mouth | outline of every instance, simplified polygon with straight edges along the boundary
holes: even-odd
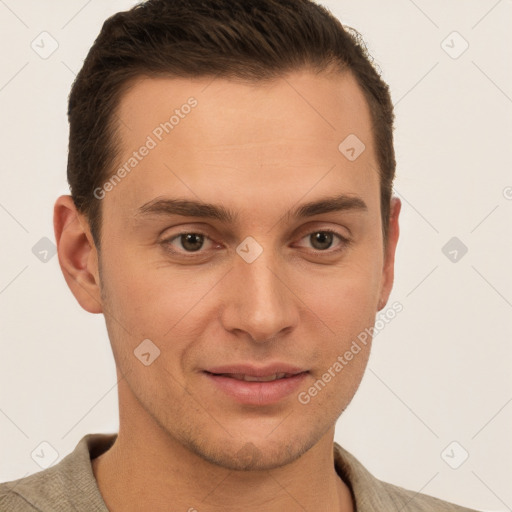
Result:
[[[271,367],[257,369],[253,367],[219,368],[204,370],[203,374],[207,377],[215,392],[220,392],[220,396],[226,397],[241,404],[262,406],[278,403],[298,390],[309,374],[309,371],[293,367],[283,367],[276,369]]]
[[[272,381],[284,379],[292,377],[301,373],[305,373],[307,372],[291,373],[287,373],[283,372],[271,374],[264,376],[259,376],[247,374],[239,373],[214,373],[206,371],[205,373],[215,376],[219,376],[226,377],[242,381],[249,382],[272,382]]]

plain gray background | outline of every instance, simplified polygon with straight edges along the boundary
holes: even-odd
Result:
[[[512,71],[511,0],[428,1],[328,0],[323,2],[344,23],[360,31],[390,87],[396,111],[395,143],[398,163],[395,192],[403,201],[394,290],[388,304],[399,301],[405,309],[375,337],[368,369],[353,402],[337,423],[336,440],[354,454],[375,476],[398,485],[478,509],[512,511],[512,385],[511,381],[512,245]],[[68,192],[66,177],[68,125],[66,115],[67,98],[72,81],[104,20],[115,12],[131,7],[136,2],[117,0],[28,1],[0,0],[1,69],[0,73],[1,151],[0,219],[2,238],[0,289],[1,340],[0,383],[0,481],[12,480],[42,469],[30,455],[46,441],[56,452],[56,463],[74,448],[83,434],[118,431],[116,373],[103,318],[83,311],[68,289],[50,245],[54,242],[52,215],[56,196]]]

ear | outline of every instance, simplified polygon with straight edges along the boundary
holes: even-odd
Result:
[[[57,244],[58,260],[65,279],[69,288],[81,306],[90,313],[103,313],[98,266],[98,254],[89,228],[89,224],[86,218],[78,212],[70,195],[62,195],[56,201],[54,207],[54,231]]]
[[[383,271],[381,287],[380,300],[378,306],[379,311],[385,307],[392,289],[394,278],[394,269],[395,253],[399,235],[399,216],[401,209],[401,202],[399,198],[394,197],[391,199],[390,210],[390,216],[388,228],[388,241],[384,258]]]

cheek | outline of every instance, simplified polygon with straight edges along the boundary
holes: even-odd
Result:
[[[324,333],[322,343],[315,346],[317,364],[313,382],[319,382],[312,391],[317,405],[330,402],[338,403],[338,413],[348,404],[358,387],[365,370],[370,353],[371,341],[370,329],[374,324],[379,294],[380,275],[377,270],[381,262],[361,256],[357,264],[352,263],[330,275],[328,279],[316,280],[317,286],[310,288],[309,297],[304,302],[312,305],[312,310],[316,320],[311,315],[310,336],[318,338],[320,332]]]
[[[348,335],[356,334],[360,330],[369,325],[374,319],[380,291],[380,274],[378,270],[379,262],[364,260],[362,257],[358,263],[344,265],[320,278],[308,279],[308,284],[304,283],[303,295],[304,301],[325,325],[338,336],[346,339]]]
[[[132,247],[110,253],[110,259],[105,264],[105,274],[108,278],[107,287],[111,298],[115,297],[115,308],[122,316],[125,321],[143,327],[151,326],[159,317],[162,321],[161,311],[166,311],[167,318],[172,321],[173,312],[180,303],[176,300],[177,296],[182,296],[182,290],[178,281],[168,279],[169,273],[158,267],[158,262],[150,261],[143,253],[137,253]],[[174,299],[174,308],[167,307]]]
[[[212,292],[221,277],[214,272],[191,272],[190,268],[171,267],[162,257],[150,259],[146,256],[136,255],[135,251],[124,251],[129,256],[113,255],[105,266],[104,274],[109,277],[105,285],[108,296],[109,308],[112,314],[111,324],[120,324],[121,328],[113,327],[121,338],[116,338],[118,347],[127,353],[133,350],[142,340],[147,338],[153,341],[162,351],[162,359],[167,359],[166,354],[173,355],[171,359],[178,360],[177,353],[186,351],[192,341],[198,339],[207,322],[211,320],[209,311],[205,311],[205,304],[211,304]]]
[[[375,305],[376,301],[371,288],[363,287],[352,281],[345,281],[335,294],[327,294],[322,301],[317,301],[315,310],[323,325],[330,329],[322,327],[322,331],[326,333],[321,342],[315,348],[316,362],[312,376],[306,388],[302,389],[302,395],[298,397],[300,404],[308,405],[323,415],[327,410],[333,422],[341,414],[351,401],[359,386],[369,359],[372,340],[371,331],[375,318]],[[312,324],[310,334],[318,339],[319,327]]]

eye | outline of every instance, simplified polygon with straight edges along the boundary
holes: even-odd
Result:
[[[185,231],[166,239],[161,242],[165,249],[171,253],[186,257],[196,257],[207,252],[208,248],[205,249],[205,243],[209,240],[211,249],[215,243],[209,236],[204,233],[196,231]],[[326,229],[310,232],[301,238],[301,240],[309,238],[312,247],[315,252],[335,253],[344,249],[350,242],[347,238],[333,230]],[[329,251],[334,242],[335,238],[338,238],[340,242],[337,248]]]
[[[204,247],[205,240],[211,240],[206,234],[199,232],[182,232],[162,242],[167,249],[174,253],[174,252],[197,253]],[[178,250],[173,249],[178,245]],[[176,245],[173,245],[175,241]]]
[[[320,252],[327,252],[327,250],[331,248],[336,237],[340,240],[341,243],[339,243],[337,248],[328,252],[336,252],[341,250],[349,244],[349,240],[345,237],[333,230],[325,229],[311,232],[301,239],[309,239],[312,246],[315,251]]]

